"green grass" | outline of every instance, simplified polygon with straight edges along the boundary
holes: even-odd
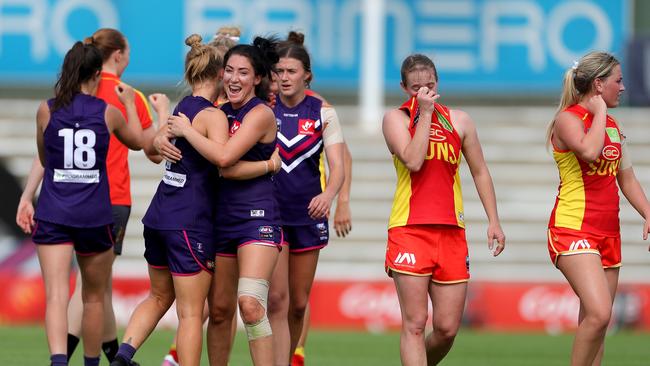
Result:
[[[441,364],[448,366],[487,366],[494,365],[505,366],[568,365],[571,346],[572,335],[549,336],[537,333],[486,333],[462,329],[451,352]],[[377,334],[349,332],[313,331],[309,336],[307,351],[308,366],[331,365],[341,366],[390,365],[399,365],[399,335],[395,333]],[[43,365],[47,363],[48,352],[43,328],[35,327],[0,327],[0,365]],[[642,365],[650,365],[650,334],[622,332],[608,336],[606,342],[607,348],[603,365],[629,366]],[[138,352],[135,359],[145,366],[158,366],[169,346],[173,333],[169,330],[157,330]],[[244,333],[238,333],[231,360],[231,365],[251,365]],[[81,352],[77,351],[72,360],[71,365],[82,365]],[[202,365],[209,365],[204,352]],[[104,358],[101,365],[108,365]]]

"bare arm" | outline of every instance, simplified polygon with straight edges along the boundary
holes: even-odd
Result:
[[[115,87],[115,91],[120,101],[124,104],[126,110],[128,122],[124,118],[117,108],[109,105],[106,111],[106,120],[111,130],[119,140],[132,150],[140,150],[143,145],[143,139],[142,126],[139,119],[135,103],[135,92],[133,88],[124,83],[120,83]]]
[[[584,125],[582,120],[572,113],[568,112],[562,112],[557,115],[553,132],[553,142],[561,149],[568,149],[572,151],[581,159],[590,163],[596,161],[600,155],[602,150],[605,136],[606,114],[607,108],[601,96],[599,95],[589,99],[588,104],[588,108],[594,115],[591,127],[587,133],[584,132]]]
[[[617,180],[621,191],[629,202],[644,219],[645,220],[642,234],[644,240],[647,240],[648,234],[650,231],[650,225],[648,220],[650,217],[650,205],[643,189],[635,175],[633,168],[629,166],[629,168],[618,171]]]
[[[476,129],[474,124],[470,117],[467,113],[457,110],[451,110],[451,117],[462,139],[462,151],[465,156],[479,196],[489,221],[488,228],[488,248],[492,251],[494,256],[499,255],[503,250],[505,246],[505,236],[501,228],[497,210],[496,197],[492,179],[485,161]],[[499,244],[494,248],[494,240]]]
[[[49,122],[50,116],[50,112],[49,107],[45,101],[41,102],[37,111],[36,122],[36,135],[38,151],[38,156],[40,160],[41,165],[44,166],[45,164],[45,160],[43,135],[46,128]]]
[[[170,114],[170,103],[169,99],[165,94],[159,93],[155,93],[148,96],[149,101],[157,115],[158,129],[153,125],[143,130],[144,146],[144,150],[146,155],[149,160],[157,164],[163,160],[163,156],[158,151],[155,146],[155,141],[159,130],[164,128],[166,130],[166,122]]]
[[[235,165],[225,168],[220,168],[219,170],[222,177],[234,180],[245,180],[255,178],[269,173],[276,174],[281,168],[282,161],[279,155],[279,151],[277,147],[273,154],[269,160],[261,161],[238,161]]]
[[[335,213],[334,216],[334,227],[338,237],[344,237],[349,234],[352,228],[350,206],[349,206],[351,186],[352,170],[352,158],[347,143],[343,143],[343,151],[344,181],[338,194]]]
[[[39,159],[36,156],[33,160],[31,169],[27,179],[25,187],[19,201],[16,217],[16,223],[26,234],[30,234],[32,229],[35,224],[33,217],[34,213],[33,201],[38,187],[43,178],[44,173],[44,169]]]
[[[343,158],[343,143],[338,143],[327,146],[325,149],[329,170],[329,176],[324,191],[313,198],[308,206],[308,214],[314,219],[321,218],[329,216],[332,201],[340,189],[344,179]]]
[[[171,116],[168,122],[169,130],[174,136],[186,138],[189,143],[203,156],[214,164],[221,168],[233,165],[249,150],[258,142],[270,142],[274,139],[277,128],[274,115],[271,109],[261,104],[251,110],[246,116],[239,129],[231,138],[224,141],[216,141],[202,135],[197,130],[192,128],[186,116]],[[226,116],[222,111],[215,109],[209,113],[220,114],[212,118],[219,118],[227,124]],[[202,116],[208,110],[204,110],[194,118],[210,118]]]
[[[418,92],[417,98],[420,109],[420,114],[415,133],[412,139],[408,130],[409,120],[405,113],[397,109],[387,112],[384,116],[382,126],[383,133],[388,147],[391,153],[395,154],[400,161],[411,171],[418,172],[424,161],[429,144],[429,138],[431,121],[435,100],[440,96],[423,86]]]

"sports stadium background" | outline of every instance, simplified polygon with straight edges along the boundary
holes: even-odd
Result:
[[[74,40],[82,39],[100,27],[118,28],[129,38],[132,60],[122,79],[146,92],[163,91],[176,101],[187,91],[181,84],[186,35],[197,32],[207,39],[221,25],[239,25],[246,43],[257,34],[285,36],[290,29],[305,32],[316,81],[311,86],[336,105],[353,158],[351,206],[353,231],[346,239],[333,238],[322,252],[312,297],[312,325],[316,328],[350,328],[376,331],[399,328],[400,313],[394,288],[383,272],[386,229],[396,177],[380,129],[382,111],[400,104],[399,67],[404,56],[417,51],[431,56],[439,68],[441,102],[468,111],[476,123],[496,189],[500,216],[507,239],[506,251],[498,258],[492,258],[486,246],[486,218],[466,166],[462,172],[472,278],[464,324],[490,330],[543,330],[554,332],[573,329],[579,304],[559,272],[550,263],[546,248],[546,226],[559,179],[552,158],[544,148],[544,132],[559,99],[562,74],[579,57],[591,49],[611,50],[623,63],[626,89],[624,106],[610,112],[624,125],[637,175],[645,189],[650,188],[650,125],[650,2],[638,0],[513,0],[272,0],[177,0],[163,1],[0,0],[0,300],[0,327],[43,321],[44,296],[33,245],[16,227],[14,218],[20,192],[36,151],[34,118],[39,99],[49,97],[63,56]],[[151,164],[142,153],[130,153],[133,203],[122,256],[114,266],[114,303],[119,322],[124,326],[132,309],[147,291],[141,220],[161,176],[162,167]],[[612,326],[650,330],[650,255],[647,242],[641,240],[642,220],[623,197],[621,204],[623,266]],[[363,21],[378,9],[380,25]],[[175,314],[167,314],[163,325],[174,326]],[[379,37],[367,29],[380,29]]]

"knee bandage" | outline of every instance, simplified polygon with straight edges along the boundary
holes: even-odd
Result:
[[[264,315],[259,321],[254,324],[245,324],[245,328],[249,341],[264,337],[271,336],[272,334],[270,323],[267,316],[267,302],[269,287],[269,282],[265,280],[252,278],[240,278],[238,284],[238,298],[244,296],[249,296],[256,299],[264,309]]]

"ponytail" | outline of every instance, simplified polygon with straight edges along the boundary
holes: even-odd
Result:
[[[550,150],[552,134],[557,116],[568,107],[578,103],[582,97],[592,90],[594,80],[608,77],[611,73],[614,67],[620,64],[618,60],[611,54],[606,52],[595,51],[587,54],[581,58],[579,62],[575,61],[574,65],[566,71],[564,75],[562,93],[560,103],[553,118],[548,125],[546,132],[546,147]]]
[[[55,85],[55,95],[52,110],[56,110],[62,107],[69,105],[76,94],[80,92],[81,84],[91,79],[101,71],[102,65],[102,58],[101,53],[94,45],[90,44],[85,45],[81,42],[76,42],[68,52],[66,53],[58,79]]]

